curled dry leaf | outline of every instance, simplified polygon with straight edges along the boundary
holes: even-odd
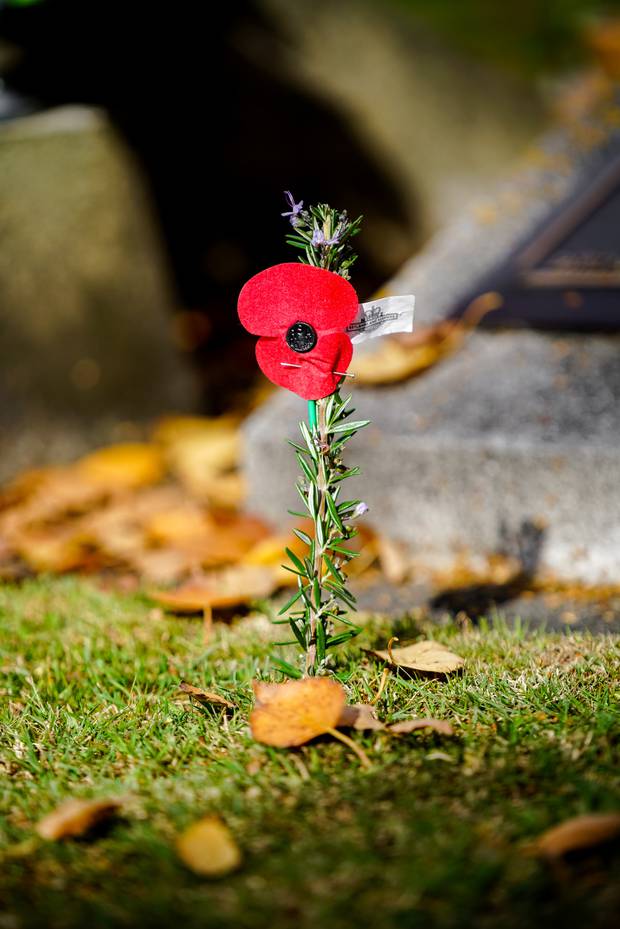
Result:
[[[385,728],[385,725],[377,718],[374,706],[367,704],[357,704],[353,705],[346,705],[343,709],[336,725],[340,728],[351,728],[362,731],[365,730],[380,730]]]
[[[465,663],[463,658],[454,653],[438,642],[427,640],[404,647],[386,650],[373,650],[372,654],[398,668],[408,671],[431,675],[445,675],[462,669]]]
[[[415,333],[382,339],[377,347],[357,355],[350,369],[357,379],[355,383],[371,385],[393,383],[420,375],[460,349],[468,336],[472,333],[482,318],[502,305],[504,299],[497,292],[487,292],[472,301],[461,318],[457,320],[443,320],[434,325],[419,329]]]
[[[276,589],[276,580],[271,569],[259,566],[239,565],[206,575],[202,579],[189,582],[174,590],[153,592],[150,597],[170,610],[180,612],[199,612],[207,608],[226,608],[247,604],[254,600],[269,596]]]
[[[219,694],[199,688],[182,681],[179,685],[179,689],[183,692],[187,694],[192,698],[203,704],[214,704],[223,706],[229,708],[234,708],[234,704]]]
[[[69,837],[76,837],[84,834],[104,820],[112,816],[121,807],[121,799],[109,799],[92,800],[70,799],[66,801],[49,814],[39,821],[35,827],[37,833],[44,839],[53,841]]]
[[[420,718],[414,719],[406,720],[392,724],[387,727],[390,732],[396,734],[407,734],[422,729],[430,729],[440,734],[448,736],[454,735],[454,731],[451,725],[446,721],[433,718]]]
[[[457,346],[453,339],[439,332],[430,330],[426,332],[428,340],[426,344],[414,344],[401,338],[388,338],[381,340],[381,344],[375,349],[356,356],[350,368],[351,372],[356,378],[356,384],[367,385],[374,385],[394,383],[420,375],[447,355],[452,353]]]
[[[240,849],[226,824],[217,816],[211,815],[203,818],[190,826],[178,837],[176,845],[179,856],[185,865],[197,874],[209,877],[221,877],[238,869],[242,861]]]
[[[291,747],[300,745],[335,728],[339,723],[346,699],[344,689],[337,681],[327,678],[306,678],[279,684],[253,682],[256,703],[249,720],[253,738],[257,741],[278,747]]]
[[[575,817],[549,829],[536,839],[530,847],[534,853],[550,858],[558,858],[570,852],[590,848],[604,843],[620,835],[620,813],[587,814]]]

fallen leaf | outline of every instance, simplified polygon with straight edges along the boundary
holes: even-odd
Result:
[[[164,443],[166,459],[171,471],[189,491],[195,497],[212,501],[213,487],[217,485],[217,479],[222,478],[238,466],[240,454],[241,440],[238,422],[228,417],[223,417],[218,420],[193,420],[192,424],[178,430],[175,437],[173,428],[167,427],[168,436]],[[239,478],[235,483],[239,487]],[[161,436],[161,428],[157,434]]]
[[[387,727],[391,733],[400,734],[407,734],[422,729],[430,729],[440,734],[448,736],[454,735],[454,731],[451,725],[446,721],[433,718],[420,718],[414,719],[406,720],[392,724]]]
[[[184,546],[188,544],[195,545],[197,540],[208,539],[214,530],[214,523],[202,507],[189,502],[185,504],[168,509],[156,511],[144,524],[144,531],[148,540],[157,545],[177,545]]]
[[[372,650],[373,654],[395,667],[424,674],[445,675],[461,669],[465,663],[463,658],[453,653],[440,643],[428,640],[400,648],[385,650]]]
[[[100,449],[79,460],[75,466],[80,473],[95,484],[115,489],[131,489],[157,483],[164,477],[165,465],[161,451],[155,444],[139,443],[114,444]]]
[[[228,708],[235,708],[234,704],[219,694],[199,688],[182,681],[179,685],[179,689],[202,704],[214,704],[224,706]]]
[[[351,728],[362,731],[365,730],[380,730],[385,728],[384,724],[377,718],[375,708],[369,704],[355,704],[353,705],[346,705],[343,709],[337,723],[337,727],[346,728]]]
[[[357,354],[349,369],[356,379],[356,384],[367,385],[375,385],[395,383],[417,376],[436,364],[445,355],[451,353],[451,341],[429,332],[428,345],[411,345],[403,340],[388,338],[381,340],[381,345],[372,351]]]
[[[36,571],[62,573],[79,568],[82,564],[84,559],[84,550],[73,528],[61,526],[52,528],[32,530],[20,530],[13,535],[11,543],[12,549],[21,556],[28,565]]]
[[[503,299],[499,293],[487,292],[474,299],[459,319],[441,321],[434,325],[419,329],[414,333],[381,340],[377,346],[356,355],[349,371],[356,377],[356,384],[369,385],[394,383],[420,375],[460,349],[468,336],[473,332],[482,318],[503,305]]]
[[[90,800],[70,799],[66,801],[38,822],[35,827],[36,832],[43,838],[51,841],[83,835],[95,826],[115,813],[121,805],[121,799],[107,799],[99,800]]]
[[[297,575],[286,569],[285,565],[292,565],[286,550],[287,546],[297,557],[302,557],[307,554],[307,545],[292,533],[289,535],[272,535],[260,541],[249,550],[243,558],[243,562],[250,565],[258,565],[267,566],[271,568],[279,586],[297,586]]]
[[[593,847],[604,843],[620,835],[620,813],[578,815],[577,816],[547,830],[533,842],[531,847],[533,851],[543,856],[551,858],[558,858],[570,852]]]
[[[152,599],[169,609],[181,612],[199,612],[207,607],[222,608],[243,605],[270,595],[276,589],[276,581],[272,570],[264,567],[247,565],[239,565],[217,572],[213,572],[199,580],[193,580],[171,591],[158,591],[151,593]]]
[[[253,681],[256,703],[249,720],[253,738],[257,741],[278,747],[291,747],[300,745],[335,728],[339,723],[346,699],[344,690],[338,682],[329,678],[306,678],[301,680],[292,680],[277,685]]]
[[[404,544],[380,535],[377,538],[377,551],[382,572],[389,582],[395,584],[400,584],[406,579],[411,569],[411,558],[407,548]]]
[[[232,510],[238,508],[243,502],[247,495],[247,484],[244,475],[235,471],[223,474],[205,475],[200,492],[200,496],[213,506]]]
[[[151,436],[151,440],[169,448],[177,442],[193,436],[215,435],[238,429],[240,422],[240,417],[235,414],[226,414],[218,417],[182,416],[166,416],[159,420]]]
[[[178,581],[188,574],[195,563],[185,551],[174,548],[152,549],[137,548],[133,551],[126,554],[125,559],[128,563],[144,580],[158,584],[165,584]]]
[[[221,877],[238,869],[242,861],[241,852],[228,827],[218,816],[209,815],[191,825],[178,837],[176,845],[179,856],[185,865],[197,874],[209,877]]]

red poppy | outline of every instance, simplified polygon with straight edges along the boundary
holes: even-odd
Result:
[[[299,263],[284,263],[269,268],[252,277],[241,290],[238,303],[238,313],[243,326],[253,334],[261,336],[256,346],[256,357],[261,370],[273,382],[288,389],[309,400],[319,399],[333,393],[351,361],[353,345],[345,330],[358,313],[358,298],[352,285],[334,272]]]

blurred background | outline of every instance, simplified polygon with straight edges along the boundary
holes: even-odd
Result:
[[[613,16],[620,4],[593,0],[528,0],[508,5],[486,0],[253,0],[224,4],[134,2],[123,7],[93,0],[0,0],[0,410],[2,475],[49,457],[64,459],[100,441],[134,436],[141,423],[166,410],[220,412],[235,404],[256,381],[252,341],[236,322],[236,296],[244,281],[261,268],[286,259],[283,189],[308,202],[323,200],[365,218],[354,282],[364,300],[509,170],[516,157],[560,113],[585,107],[600,90],[601,63],[617,39]]]

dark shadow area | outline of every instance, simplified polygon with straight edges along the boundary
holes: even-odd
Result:
[[[429,600],[429,608],[435,610],[445,610],[452,613],[465,612],[471,619],[475,620],[487,615],[494,608],[517,598],[530,587],[535,576],[544,542],[545,529],[529,520],[524,520],[515,534],[511,534],[505,522],[500,528],[501,554],[517,559],[520,566],[513,576],[503,583],[478,583],[440,592]]]
[[[123,7],[79,0],[49,0],[33,6],[3,8],[0,14],[0,35],[20,49],[17,63],[5,77],[10,88],[46,107],[77,102],[104,107],[135,151],[147,176],[169,255],[181,310],[180,346],[193,354],[205,380],[207,403],[213,411],[226,406],[226,393],[254,377],[253,338],[242,332],[235,313],[236,297],[243,283],[261,268],[296,257],[283,241],[288,226],[279,213],[285,209],[283,190],[290,189],[307,203],[324,201],[365,217],[364,234],[355,242],[361,256],[353,280],[362,300],[398,267],[414,246],[411,223],[395,180],[332,106],[292,80],[288,63],[294,50],[250,0],[205,6],[181,0],[174,8],[139,1]]]

